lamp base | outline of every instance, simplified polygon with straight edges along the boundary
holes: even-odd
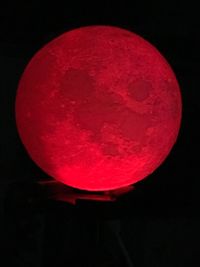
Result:
[[[78,200],[82,199],[86,200],[101,201],[114,201],[119,197],[133,190],[135,186],[131,185],[113,190],[103,191],[93,192],[81,190],[70,187],[55,180],[49,180],[47,181],[40,181],[39,184],[45,189],[48,198],[57,200],[58,201],[62,201],[70,203],[75,205],[77,201]]]

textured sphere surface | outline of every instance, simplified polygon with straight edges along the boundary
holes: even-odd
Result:
[[[89,26],[76,29],[65,33],[49,43],[36,53],[27,66],[20,80],[16,98],[16,121],[20,137],[27,151],[34,162],[49,175],[65,184],[79,189],[100,191],[115,189],[132,184],[144,178],[154,171],[164,160],[169,153],[177,138],[181,119],[181,97],[179,87],[174,74],[168,63],[155,47],[137,35],[121,28],[106,26]]]

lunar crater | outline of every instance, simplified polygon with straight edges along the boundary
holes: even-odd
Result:
[[[138,80],[131,82],[128,86],[128,92],[129,96],[133,98],[133,99],[137,101],[142,102],[148,98],[153,89],[150,83],[144,80]]]

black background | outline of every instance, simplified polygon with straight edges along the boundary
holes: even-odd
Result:
[[[74,1],[63,3],[56,1],[42,5],[39,1],[9,1],[5,4],[0,6],[0,75],[1,140],[0,212],[0,242],[2,255],[0,265],[5,266],[35,267],[48,266],[127,266],[116,243],[114,232],[120,230],[121,239],[126,247],[134,266],[163,266],[200,266],[198,261],[200,252],[200,235],[198,151],[199,95],[199,53],[200,41],[199,34],[200,24],[198,7],[187,1],[145,1],[99,1],[90,3]],[[181,129],[177,142],[165,162],[150,176],[136,185],[136,190],[122,197],[116,203],[99,203],[80,200],[76,206],[47,200],[42,195],[36,181],[48,178],[30,159],[23,148],[16,130],[14,111],[15,95],[20,76],[32,55],[46,43],[63,32],[82,26],[95,24],[112,25],[122,27],[135,32],[143,37],[156,46],[169,62],[175,72],[181,88],[183,104],[183,115]]]

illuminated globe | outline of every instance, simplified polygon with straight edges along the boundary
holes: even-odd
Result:
[[[139,36],[124,29],[107,26],[88,26],[69,31],[50,42],[37,52],[27,66],[20,80],[16,98],[16,119],[18,131],[25,148],[32,159],[42,170],[55,179],[67,185],[80,189],[94,191],[110,190],[134,184],[151,174],[165,159],[176,141],[181,121],[181,97],[178,83],[170,66],[156,48]]]

